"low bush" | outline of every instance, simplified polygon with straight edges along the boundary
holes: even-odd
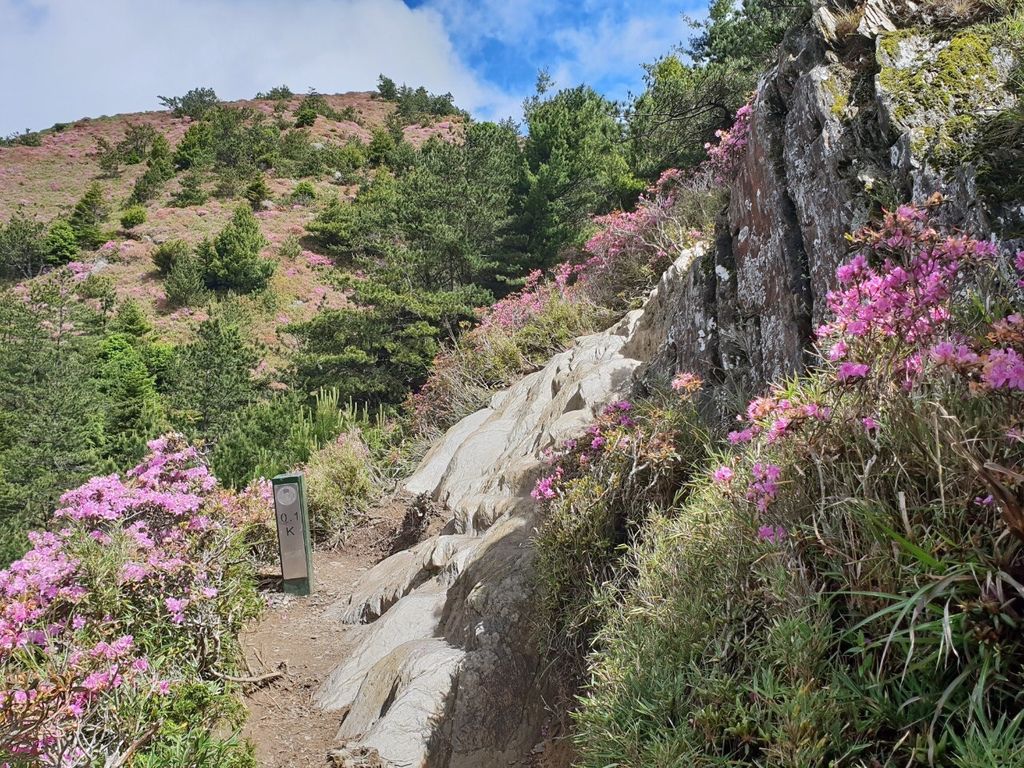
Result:
[[[293,189],[289,197],[290,203],[300,205],[308,205],[315,201],[316,197],[316,191],[314,186],[308,181],[300,181]]]
[[[168,275],[179,261],[192,254],[191,247],[184,240],[176,239],[163,242],[157,246],[152,255],[152,261],[162,275]]]
[[[264,202],[270,198],[271,194],[268,186],[263,176],[259,174],[253,181],[248,184],[245,190],[244,195],[247,200],[254,211],[261,210]]]
[[[585,693],[574,716],[582,766],[719,765],[1015,765],[1022,753],[1020,668],[1024,653],[1018,610],[1024,595],[1019,575],[1024,567],[1024,319],[1024,252],[1008,261],[991,242],[936,231],[925,212],[905,206],[853,238],[856,255],[837,272],[839,289],[828,297],[833,319],[820,329],[821,367],[752,401],[727,443],[704,464],[640,503],[614,502],[611,515],[631,521],[633,549],[613,563],[591,597],[571,588],[607,557],[606,539],[585,532],[606,530],[604,503],[633,481],[628,462],[634,441],[664,439],[666,457],[689,449],[689,441],[652,422],[644,437],[603,449],[620,455],[579,470],[579,462],[542,480],[534,493],[553,508],[552,530],[540,532],[541,560],[554,575],[541,587],[552,625],[566,627],[588,653]],[[699,385],[688,373],[674,381],[682,392]]]
[[[130,230],[140,225],[145,222],[147,217],[146,210],[142,205],[131,205],[122,212],[120,219],[121,226],[126,230]]]
[[[380,492],[380,481],[374,477],[373,465],[369,451],[358,430],[350,430],[312,453],[304,468],[310,513],[310,521],[315,539],[337,544],[340,537],[350,530]]]
[[[291,260],[297,259],[302,253],[303,249],[299,238],[293,235],[288,235],[282,242],[278,250],[280,257]]]
[[[13,766],[42,765],[83,766],[132,762],[137,765],[251,765],[248,746],[211,735],[217,725],[239,721],[243,711],[227,678],[235,671],[239,655],[236,637],[242,623],[259,611],[253,575],[243,548],[244,520],[270,516],[269,499],[257,495],[222,492],[194,449],[173,436],[151,442],[148,459],[124,475],[96,477],[62,496],[53,532],[31,533],[32,549],[0,575],[0,759]]]
[[[312,453],[340,434],[347,424],[345,412],[340,409],[337,392],[320,391],[314,406],[308,406],[303,397],[295,393],[278,394],[270,399],[255,402],[235,414],[211,453],[211,464],[224,483],[240,489],[259,477],[271,477],[305,462]]]

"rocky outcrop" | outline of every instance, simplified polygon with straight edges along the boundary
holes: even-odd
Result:
[[[726,416],[742,393],[752,394],[806,365],[814,329],[822,320],[836,267],[848,254],[846,234],[865,224],[878,209],[906,202],[922,204],[939,192],[947,200],[938,213],[946,224],[984,235],[1020,215],[1021,201],[984,201],[977,191],[977,166],[966,149],[986,120],[1015,102],[1006,84],[1014,62],[993,38],[970,26],[943,32],[915,30],[926,7],[900,0],[868,0],[858,21],[839,2],[818,2],[808,23],[787,35],[777,65],[761,79],[754,97],[749,146],[730,191],[730,203],[720,220],[714,248],[695,265],[672,313],[674,318],[646,376],[658,378],[681,369],[693,370],[715,385],[721,413]]]
[[[681,254],[643,306],[603,333],[585,336],[541,369],[493,397],[488,407],[456,424],[423,460],[406,485],[410,494],[427,494],[450,509],[452,518],[444,534],[389,557],[367,573],[351,596],[327,612],[340,623],[369,622],[355,651],[335,670],[316,695],[319,706],[345,713],[339,733],[339,761],[349,765],[422,766],[481,768],[506,765],[528,753],[540,738],[545,686],[532,629],[531,539],[538,522],[530,492],[543,467],[542,452],[587,427],[606,404],[627,395],[634,386],[634,374],[660,345],[686,275],[701,252],[697,249]]]

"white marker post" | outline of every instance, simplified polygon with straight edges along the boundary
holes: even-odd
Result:
[[[312,549],[303,477],[302,473],[289,473],[275,476],[272,481],[276,521],[283,581],[282,590],[287,593],[305,596],[311,594],[313,587]]]

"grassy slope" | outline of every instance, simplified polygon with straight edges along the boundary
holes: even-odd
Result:
[[[44,132],[41,147],[0,147],[0,221],[6,221],[17,209],[44,222],[69,211],[93,181],[100,180],[113,210],[109,225],[115,228],[120,208],[146,164],[127,167],[119,178],[103,178],[96,154],[96,140],[103,136],[113,144],[122,139],[129,124],[149,124],[165,136],[173,148],[188,128],[189,118],[176,118],[169,112],[147,112],[78,120],[61,132]],[[221,230],[239,201],[210,198],[202,207],[174,208],[167,204],[178,185],[180,173],[147,208],[147,221],[128,234],[121,232],[115,257],[105,257],[98,253],[84,253],[79,259],[86,262],[104,261],[100,269],[115,281],[119,299],[134,298],[146,309],[160,335],[177,342],[187,338],[204,313],[187,309],[173,311],[165,305],[162,283],[149,258],[157,243],[178,238],[194,243]],[[267,346],[271,363],[275,358],[276,328],[285,323],[309,318],[321,307],[344,307],[345,295],[322,280],[303,256],[290,262],[278,256],[278,248],[288,236],[301,237],[317,206],[297,207],[283,204],[259,214],[263,233],[271,243],[263,254],[281,261],[268,296],[244,301],[251,306],[253,339]],[[318,117],[314,126],[308,129],[311,140],[341,145],[352,138],[369,141],[371,128],[383,125],[395,105],[374,98],[372,93],[360,92],[326,96],[329,105],[339,111],[353,106],[361,124]],[[449,139],[456,137],[460,126],[447,119],[428,126],[416,125],[405,127],[406,140],[417,146],[434,134]],[[275,202],[287,196],[297,183],[296,179],[276,178],[271,170],[266,179]],[[322,199],[330,195],[354,196],[355,187],[340,187],[325,179],[311,179]],[[247,99],[230,105],[254,108],[272,117],[275,101]],[[297,95],[286,102],[285,119],[292,123],[302,97]]]

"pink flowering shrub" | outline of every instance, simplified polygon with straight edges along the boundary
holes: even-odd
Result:
[[[637,425],[627,429],[602,421],[553,464],[533,491],[548,516],[537,538],[543,604],[556,615],[549,623],[576,640],[569,653],[589,654],[583,678],[589,685],[575,715],[582,760],[596,764],[626,753],[638,764],[655,764],[665,755],[700,755],[723,764],[767,764],[786,754],[794,765],[843,765],[855,753],[858,764],[979,765],[1020,750],[1020,731],[1007,725],[1024,706],[1024,644],[1019,607],[1024,598],[1024,392],[1021,365],[1024,355],[1024,260],[988,241],[938,229],[927,211],[904,206],[852,237],[853,253],[837,273],[837,288],[828,299],[832,315],[820,331],[820,362],[814,369],[750,401],[724,443],[649,495],[621,493],[629,484],[647,489],[652,461],[620,459],[628,446],[667,437],[666,455],[691,448],[695,433],[629,413]],[[672,383],[677,396],[689,397],[692,374],[682,373]],[[608,557],[623,541],[631,545],[627,555]],[[1010,752],[991,752],[998,737]]]
[[[720,183],[727,183],[735,174],[740,162],[744,156],[749,142],[750,124],[752,113],[752,105],[748,102],[737,111],[733,125],[728,130],[716,130],[717,144],[705,143],[705,149],[708,155],[707,164],[710,168],[716,181]]]
[[[240,540],[246,521],[256,506],[264,518],[270,515],[266,496],[222,491],[195,450],[176,435],[152,441],[148,458],[125,475],[98,476],[63,495],[50,531],[30,534],[32,549],[0,574],[0,763],[87,767],[125,753],[154,724],[173,722],[183,706],[175,700],[189,697],[197,684],[218,689],[182,726],[196,729],[195,740],[221,715],[224,685],[216,676],[232,669],[239,624],[256,610],[256,599]],[[140,745],[145,754],[149,736]]]
[[[549,642],[574,665],[580,664],[580,654],[599,623],[601,608],[591,603],[593,585],[604,585],[612,579],[626,555],[626,545],[635,544],[645,520],[645,508],[673,495],[706,457],[708,443],[693,401],[701,383],[695,379],[695,386],[686,392],[662,393],[645,402],[618,401],[607,405],[583,434],[551,448],[547,454],[547,466],[533,487],[531,496],[546,507],[546,516],[537,536],[542,605]],[[732,471],[725,468],[720,481],[728,484]]]

